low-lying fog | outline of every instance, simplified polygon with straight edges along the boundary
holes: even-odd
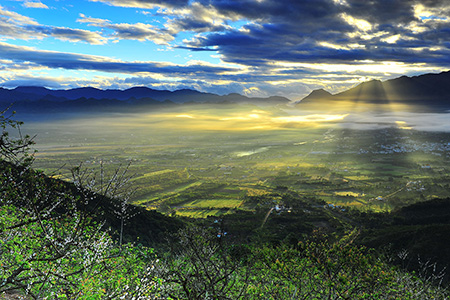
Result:
[[[249,105],[235,106],[207,105],[193,105],[140,113],[80,114],[51,116],[51,121],[46,122],[46,118],[41,116],[39,122],[29,116],[25,117],[25,126],[27,133],[33,133],[33,128],[65,128],[72,131],[79,131],[88,133],[94,131],[131,131],[135,130],[182,131],[256,131],[277,130],[301,128],[317,128],[324,127],[345,128],[367,130],[393,127],[407,130],[412,129],[422,131],[450,131],[450,113],[443,113],[390,111],[374,112],[369,111],[361,112],[327,112],[316,110],[303,110],[292,108],[261,108]]]
[[[362,130],[377,129],[387,127],[397,127],[403,129],[412,129],[420,131],[431,131],[450,132],[450,113],[421,113],[399,112],[391,112],[393,113],[374,114],[366,113],[361,115],[349,114],[343,121],[338,124],[339,127],[344,128],[358,129]]]
[[[410,112],[381,110],[368,110],[356,112],[336,111],[325,112],[324,108],[312,110],[302,110],[298,108],[289,108],[259,107],[252,105],[185,105],[139,113],[92,113],[39,116],[33,115],[23,116],[17,115],[15,119],[24,120],[23,132],[32,135],[37,134],[36,141],[38,145],[51,137],[52,143],[58,142],[59,138],[73,136],[79,138],[103,139],[103,142],[112,142],[111,138],[122,136],[145,136],[157,134],[165,139],[171,136],[175,137],[188,133],[195,133],[199,137],[220,132],[223,134],[227,132],[233,133],[246,132],[251,136],[252,132],[260,134],[266,132],[275,132],[280,130],[289,131],[323,128],[371,130],[391,127],[406,130],[431,131],[450,132],[450,113]]]

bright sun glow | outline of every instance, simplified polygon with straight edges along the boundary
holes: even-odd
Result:
[[[339,115],[317,114],[311,114],[313,115],[298,116],[280,117],[271,119],[275,122],[288,123],[296,122],[294,123],[303,123],[330,122],[343,120],[346,116],[347,118],[348,114]]]
[[[343,121],[349,114],[320,114],[316,113],[312,114],[301,114],[297,111],[290,111],[296,115],[289,115],[287,111],[285,116],[274,115],[273,112],[261,110],[254,110],[249,113],[232,111],[228,113],[224,113],[219,110],[215,111],[207,110],[205,111],[199,110],[194,111],[186,111],[185,113],[152,115],[148,118],[157,118],[164,122],[171,119],[169,127],[180,126],[185,129],[200,130],[228,130],[232,131],[241,130],[275,130],[289,127],[318,126],[321,124]],[[184,119],[182,126],[175,121],[174,118]]]
[[[410,126],[407,126],[407,123],[404,121],[395,121],[395,122],[397,125],[399,129],[410,130],[414,128]]]

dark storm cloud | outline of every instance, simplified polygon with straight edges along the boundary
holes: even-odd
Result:
[[[360,18],[369,21],[370,23],[383,24],[407,24],[410,22],[415,20],[414,13],[414,8],[413,6],[415,1],[407,0],[381,0],[369,1],[351,0],[347,0],[348,6],[344,6],[344,11],[357,18]]]
[[[17,62],[29,62],[41,66],[51,68],[59,68],[73,70],[92,70],[110,72],[127,73],[125,74],[144,72],[166,74],[181,74],[185,75],[189,74],[216,73],[224,72],[233,70],[234,69],[223,67],[216,67],[204,65],[192,65],[184,66],[161,63],[145,62],[129,62],[115,61],[104,57],[69,53],[36,50],[32,48],[15,46],[0,42],[0,51],[2,59],[8,59]]]
[[[172,23],[174,28],[177,32],[185,31],[204,32],[215,32],[224,31],[228,28],[222,24],[212,24],[203,20],[200,20],[193,17],[189,17],[181,19],[180,19],[175,22]]]
[[[335,14],[336,8],[332,1],[322,0],[299,0],[295,1],[283,0],[266,0],[262,1],[248,0],[227,0],[207,0],[205,1],[199,1],[205,4],[211,5],[224,14],[230,16],[239,15],[252,20],[272,20],[280,18],[281,19],[295,19],[299,17],[303,17],[307,19],[320,19]]]
[[[450,21],[448,17],[450,10],[450,1],[425,1],[379,0],[366,1],[352,0],[343,1],[323,0],[266,0],[262,1],[248,0],[201,0],[202,5],[213,7],[222,15],[232,19],[239,18],[249,20],[250,23],[239,30],[235,29],[220,33],[213,32],[199,36],[185,44],[192,49],[215,49],[224,56],[224,60],[248,65],[263,64],[273,61],[298,62],[321,62],[325,63],[346,62],[357,60],[386,60],[415,63],[448,63],[450,54],[447,42],[450,38]],[[422,10],[423,16],[418,15]]]

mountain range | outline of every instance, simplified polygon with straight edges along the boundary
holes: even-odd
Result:
[[[391,104],[400,104],[412,106],[421,106],[438,109],[450,109],[450,71],[437,74],[426,74],[418,76],[409,77],[405,76],[385,81],[373,80],[365,82],[345,91],[334,95],[322,89],[315,90],[296,104],[299,106],[304,106],[308,104],[321,105],[325,104],[333,106],[342,103]]]
[[[157,90],[145,87],[134,87],[126,90],[110,89],[103,90],[91,87],[86,87],[63,90],[56,90],[35,86],[22,86],[10,89],[0,87],[0,109],[8,108],[12,103],[13,110],[29,113],[87,111],[139,111],[144,107],[164,106],[188,103],[249,103],[259,105],[286,105],[292,102],[287,97],[273,96],[265,98],[253,98],[234,93],[226,95],[220,95],[187,89],[173,91],[163,90]],[[400,104],[406,107],[425,107],[432,110],[450,110],[450,71],[437,74],[427,74],[410,77],[405,76],[385,81],[373,80],[362,83],[345,91],[336,94],[332,94],[322,89],[315,90],[296,104],[298,108],[314,107],[331,109],[342,106],[346,109],[351,109],[360,104],[371,104],[381,108],[385,104]]]
[[[222,96],[217,94],[205,93],[193,90],[185,89],[173,91],[163,90],[157,90],[145,87],[135,87],[124,90],[109,89],[103,90],[91,87],[87,87],[64,90],[54,90],[43,87],[31,86],[21,86],[13,89],[0,88],[0,106],[7,107],[12,104],[14,110],[29,112],[53,112],[73,110],[80,111],[91,110],[95,109],[108,111],[115,110],[121,111],[126,110],[140,109],[143,106],[166,105],[171,105],[185,103],[250,103],[262,105],[268,105],[287,104],[291,101],[286,98],[278,96],[273,96],[265,98],[252,98],[234,93]]]

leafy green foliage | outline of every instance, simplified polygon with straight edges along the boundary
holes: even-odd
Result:
[[[359,231],[354,230],[336,241],[320,233],[294,247],[283,244],[275,247],[269,246],[256,246],[230,245],[223,235],[216,236],[211,232],[196,228],[189,228],[178,233],[172,244],[175,248],[171,256],[165,258],[163,263],[165,286],[163,294],[174,299],[384,299],[447,299],[449,295],[447,291],[439,287],[430,278],[424,279],[391,266],[371,249],[352,244]]]

